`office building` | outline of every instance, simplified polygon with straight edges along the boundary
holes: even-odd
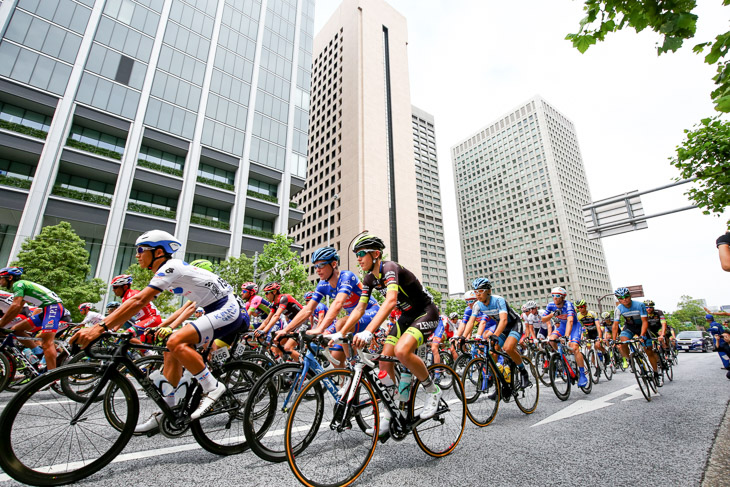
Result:
[[[586,299],[590,309],[597,309],[599,297],[613,293],[601,241],[588,239],[582,213],[582,206],[592,202],[574,124],[540,97],[536,96],[452,147],[451,152],[454,170],[464,274],[467,284],[477,277],[484,276],[493,281],[494,292],[505,297],[513,306],[518,307],[526,300],[537,300],[541,307],[549,300],[551,287],[560,286],[567,288],[569,300]]]
[[[4,263],[18,253],[22,241],[37,234],[43,226],[67,220],[87,243],[94,275],[107,280],[134,262],[134,240],[144,231],[157,228],[173,233],[184,243],[184,257],[220,259],[261,250],[276,232],[285,234],[304,217],[290,199],[304,187],[313,31],[314,0],[208,0],[5,0],[0,6],[0,117],[0,260]]]

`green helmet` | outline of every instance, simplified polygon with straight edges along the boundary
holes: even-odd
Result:
[[[585,300],[583,299],[576,301],[575,304],[576,307],[586,306],[587,304]]]
[[[208,271],[213,272],[213,264],[209,260],[203,259],[198,259],[190,263],[193,266],[204,269]]]

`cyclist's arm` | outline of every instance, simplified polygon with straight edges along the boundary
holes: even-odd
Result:
[[[367,326],[366,331],[373,333],[378,329],[381,323],[387,319],[397,304],[398,290],[389,288],[394,285],[390,284],[383,303],[369,325]],[[357,322],[352,317],[347,321],[347,325],[354,329]]]
[[[648,320],[646,316],[642,316],[641,319],[642,323],[641,330],[641,336],[647,336],[648,328]]]
[[[24,304],[24,300],[22,296],[14,296],[12,303],[7,310],[0,319],[0,329],[9,323],[14,319],[22,311]]]
[[[337,294],[329,309],[322,320],[321,318],[316,330],[318,333],[323,333],[332,322],[336,320],[337,316],[341,310],[344,303],[348,296],[346,293],[342,292]],[[360,307],[363,303],[359,302],[356,309]],[[364,304],[363,315],[367,305],[365,302]]]
[[[178,327],[181,324],[188,318],[193,315],[197,307],[197,302],[189,301],[174,312],[171,316],[166,319],[160,324],[160,328],[164,327],[168,327],[174,329]]]
[[[484,319],[479,322],[478,330],[477,328],[476,336],[483,337],[483,334],[486,327],[487,321],[488,320]]]
[[[612,340],[615,341],[616,341],[618,334],[619,325],[619,321],[618,320],[614,320],[612,328]]]
[[[268,323],[262,331],[263,333],[267,333],[281,318],[282,312],[283,314],[284,308],[282,307],[278,307],[275,312],[270,313],[268,317],[267,316]]]
[[[361,300],[356,307],[346,319],[345,323],[339,331],[343,335],[347,334],[354,330],[356,324],[364,314],[367,308],[368,302]],[[325,322],[328,322],[327,318],[329,317],[335,307],[333,302],[333,305],[328,312]]]
[[[287,333],[295,329],[311,317],[314,311],[318,304],[314,299],[311,299],[297,314],[281,331],[280,333],[283,334]]]
[[[469,332],[473,329],[474,323],[476,319],[476,314],[473,313],[464,327],[460,335],[461,336],[468,339],[469,337]]]

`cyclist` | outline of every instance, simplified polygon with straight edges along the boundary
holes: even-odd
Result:
[[[270,282],[264,286],[263,291],[266,297],[271,303],[272,310],[276,308],[275,312],[270,313],[256,331],[256,336],[266,334],[268,339],[278,344],[278,340],[274,337],[284,324],[281,319],[283,317],[288,321],[293,320],[296,315],[302,310],[302,306],[291,294],[282,294],[280,284],[276,282]],[[294,360],[298,360],[299,354],[294,348],[296,343],[292,340],[285,340],[281,345],[286,351],[290,352]],[[278,354],[277,348],[274,348],[274,353]]]
[[[82,330],[71,338],[71,342],[78,342],[80,346],[85,347],[105,331],[117,330],[129,319],[141,311],[163,290],[169,290],[178,296],[185,297],[205,309],[206,313],[192,323],[184,325],[180,330],[170,336],[167,345],[169,352],[165,353],[163,373],[173,392],[164,394],[165,401],[173,407],[175,403],[175,393],[185,367],[196,379],[203,389],[203,395],[197,408],[191,415],[192,420],[198,419],[211,408],[226,390],[226,386],[213,376],[195,347],[206,346],[215,339],[232,333],[242,326],[247,326],[248,315],[244,313],[230,285],[215,274],[171,256],[183,245],[172,235],[162,230],[153,230],[145,233],[136,240],[137,253],[136,257],[140,267],[152,270],[154,275],[147,287],[124,301],[120,307],[96,326]],[[153,414],[147,422],[137,426],[136,433],[150,432],[158,428],[161,412]]]
[[[13,332],[20,337],[28,337],[30,332],[40,330],[41,344],[46,362],[47,370],[53,370],[56,366],[57,351],[54,341],[59,324],[65,313],[61,298],[52,291],[41,285],[25,280],[20,279],[24,269],[16,267],[5,267],[0,270],[0,287],[10,289],[13,295],[13,301],[0,319],[0,329],[11,323],[22,311],[25,303],[38,307],[42,311],[20,322],[13,326]],[[34,344],[29,348],[35,348]]]
[[[538,305],[535,301],[531,300],[525,303],[522,308],[523,312],[522,319],[529,337],[535,339],[543,338],[544,340],[549,334],[549,323],[544,323],[541,318],[542,313],[544,313],[544,310],[539,310]]]
[[[256,320],[251,320],[252,326],[254,328],[258,328],[263,320],[268,316],[271,311],[271,303],[270,303],[257,294],[258,290],[258,285],[253,282],[244,282],[241,287],[241,297],[244,301],[246,310],[250,317],[258,319]]]
[[[78,307],[79,311],[84,318],[81,324],[85,327],[89,327],[93,326],[102,321],[104,317],[99,313],[93,310],[93,303],[83,303]]]
[[[630,291],[625,287],[620,287],[613,292],[619,302],[614,314],[613,335],[614,341],[618,333],[618,326],[620,318],[623,316],[625,321],[623,329],[620,334],[620,340],[624,342],[633,338],[634,336],[639,335],[643,343],[647,355],[654,373],[655,380],[658,379],[657,362],[657,358],[651,347],[652,341],[648,335],[648,329],[649,325],[647,317],[647,311],[644,303],[637,301],[632,301]],[[624,358],[629,359],[629,354],[628,346],[624,344],[619,347]]]
[[[133,334],[140,342],[149,340],[146,334],[147,329],[159,327],[162,322],[162,319],[153,303],[150,301],[129,320],[134,324],[125,331]],[[119,297],[123,303],[140,293],[140,290],[131,289],[133,278],[131,275],[122,274],[114,277],[111,282],[112,289],[115,296]],[[138,343],[134,340],[133,343]]]
[[[582,354],[578,354],[582,332],[582,327],[576,316],[575,308],[572,302],[566,300],[567,294],[566,290],[561,287],[554,287],[551,292],[553,301],[547,305],[541,321],[546,323],[554,318],[559,320],[560,326],[553,329],[550,335],[551,345],[557,350],[557,346],[553,340],[565,337],[569,342],[569,346],[575,355],[577,364],[579,369],[579,376],[578,387],[585,387],[588,383],[588,379],[585,373],[585,365]]]
[[[357,348],[365,346],[372,340],[373,333],[397,306],[402,311],[396,325],[392,327],[383,347],[383,355],[389,356],[393,355],[419,379],[427,394],[427,398],[420,414],[421,419],[431,418],[437,411],[442,392],[431,376],[425,364],[415,353],[416,349],[426,341],[438,325],[439,312],[430,295],[414,274],[396,262],[383,260],[384,243],[377,235],[365,234],[357,239],[353,246],[353,251],[361,268],[366,274],[363,280],[363,289],[358,305],[351,313],[340,332],[345,334],[354,330],[370,306],[371,294],[376,290],[386,297],[377,313],[365,329],[356,334],[352,344]],[[388,373],[395,383],[394,362],[381,362],[380,367]],[[381,422],[387,430],[391,413],[384,407]]]
[[[464,298],[466,305],[462,319],[458,329],[455,335],[459,338],[464,337],[465,339],[468,335],[464,332],[466,325],[471,317],[473,313],[473,306],[476,300],[476,296],[473,290],[469,290],[464,294]]]
[[[121,306],[121,303],[117,301],[110,301],[106,306],[105,316],[107,316],[117,309]]]
[[[10,328],[21,322],[30,318],[36,308],[30,308],[26,302],[23,302],[23,306],[14,319],[5,325],[5,327]],[[7,313],[14,301],[14,295],[10,293],[0,292],[0,317]]]
[[[596,312],[587,310],[587,304],[585,300],[581,299],[576,302],[575,306],[577,310],[577,321],[581,323],[585,337],[589,340],[598,340],[602,339],[602,335],[600,331],[600,324],[598,316]],[[603,361],[603,356],[605,350],[601,341],[596,341],[595,346],[598,360]],[[593,364],[594,368],[598,364]]]
[[[433,357],[434,364],[441,362],[439,349],[445,335],[447,339],[451,339],[459,327],[458,324],[458,313],[453,312],[449,317],[443,316],[440,317],[438,326],[432,336],[430,345]],[[456,360],[457,358],[455,347],[451,344],[450,349],[453,359]]]
[[[655,308],[655,304],[653,300],[645,299],[644,303],[647,313],[647,320],[649,324],[648,330],[652,338],[657,337],[662,348],[666,347],[666,343],[664,337],[666,333],[667,322],[663,311]]]

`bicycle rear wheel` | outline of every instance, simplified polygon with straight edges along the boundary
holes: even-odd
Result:
[[[592,374],[592,370],[590,361],[586,359],[585,355],[579,350],[576,355],[576,363],[577,361],[577,354],[580,354],[582,356],[584,364],[584,369],[585,373],[588,378],[587,384],[583,387],[578,387],[586,394],[590,394],[592,387],[593,383]]]
[[[462,381],[468,417],[476,426],[483,427],[489,425],[495,418],[499,407],[501,396],[501,387],[498,379],[497,372],[492,363],[481,357],[477,357],[471,360],[464,370],[462,377]]]
[[[544,351],[540,349],[535,356],[535,361],[534,363],[539,380],[546,386],[550,386],[549,371],[549,366],[550,360],[548,354]]]
[[[4,352],[0,352],[0,392],[4,390],[10,382],[12,377],[14,377],[15,370],[13,360],[7,356]]]
[[[450,375],[450,381],[453,385],[449,390],[443,389],[437,412],[434,416],[421,423],[413,429],[413,433],[420,448],[429,455],[435,457],[442,457],[451,453],[459,443],[464,431],[467,414],[463,385],[452,368],[442,364],[434,364],[428,368],[432,377],[436,372],[444,376]],[[412,385],[413,391],[410,403],[411,417],[417,417],[418,413],[422,408],[428,394],[425,390],[418,387],[420,381],[416,380],[416,384]]]
[[[117,404],[121,404],[124,408],[124,395],[115,384],[110,384],[103,395],[104,407],[105,412],[110,423],[121,432],[125,425],[125,413],[123,408],[122,414],[118,414],[116,411]],[[147,396],[143,389],[135,382],[132,383],[135,384],[139,401],[139,417],[142,421],[146,421],[151,415],[160,410],[155,402]],[[134,362],[140,370],[144,372],[147,377],[156,370],[161,370],[163,365],[163,357],[160,355],[153,355],[139,358]],[[126,369],[122,369],[121,372],[127,374]]]
[[[563,360],[559,354],[554,354],[550,360],[549,371],[550,383],[553,390],[558,398],[563,401],[567,400],[570,395],[571,383],[570,373],[569,373]]]
[[[632,364],[632,368],[636,379],[640,389],[642,393],[647,401],[651,401],[651,393],[646,375],[647,368],[646,364],[641,356],[637,355],[631,355]]]
[[[239,361],[233,361],[224,364],[218,377],[218,381],[224,383],[228,390],[215,405],[213,409],[198,420],[191,423],[191,431],[195,439],[205,450],[218,455],[229,455],[241,453],[248,448],[244,431],[244,408],[253,386],[264,373],[264,369],[254,363]]]
[[[673,368],[672,361],[670,360],[665,359],[665,364],[666,368],[665,371],[667,378],[671,381],[673,381]]]
[[[308,383],[296,399],[288,419],[284,436],[287,462],[299,481],[308,486],[347,486],[356,480],[364,471],[373,455],[377,443],[379,427],[378,403],[374,392],[369,382],[363,378],[359,385],[358,403],[350,405],[347,416],[344,412],[344,405],[329,393],[328,388],[334,383],[341,384],[351,379],[353,372],[343,369],[334,369],[320,374]],[[374,426],[374,433],[369,435],[355,425],[358,415]],[[316,400],[306,399],[311,395],[316,396]]]
[[[598,355],[594,349],[592,349],[588,352],[588,356],[587,358],[591,368],[591,372],[590,376],[593,383],[598,384],[599,381],[602,374],[602,363],[598,359]]]
[[[99,379],[104,371],[97,365],[70,365],[49,372],[31,382],[10,400],[0,417],[0,467],[13,478],[24,483],[36,485],[62,485],[78,481],[91,475],[110,463],[123,449],[131,437],[138,418],[137,395],[132,385],[122,374],[114,373],[109,380],[120,392],[117,413],[126,426],[120,431],[108,420],[101,402],[94,400],[76,421],[72,421],[85,405],[68,399],[50,387],[54,382],[80,375]]]
[[[612,381],[614,370],[613,364],[611,359],[605,351],[603,354],[604,363],[603,361],[603,371],[605,376],[608,381]]]
[[[530,414],[535,411],[539,400],[539,382],[536,369],[528,357],[523,356],[522,360],[529,375],[531,384],[526,388],[515,388],[513,395],[518,408],[525,414]],[[514,384],[519,384],[520,379],[519,374],[515,367],[512,380]]]

